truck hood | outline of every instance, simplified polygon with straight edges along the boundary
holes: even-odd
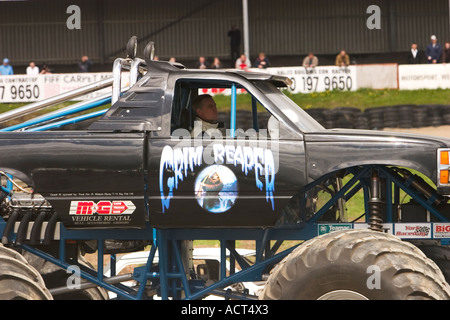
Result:
[[[381,165],[403,167],[419,171],[436,183],[437,177],[437,148],[450,148],[450,139],[442,137],[425,135],[367,130],[341,129],[333,129],[304,134],[308,180],[312,181],[330,172],[355,166],[368,165]]]
[[[372,141],[383,142],[381,141],[390,142],[413,142],[429,144],[437,144],[441,147],[450,147],[450,138],[436,136],[406,133],[385,131],[350,129],[329,129],[323,131],[305,134],[305,142],[320,142],[343,141],[341,142],[350,141],[355,141],[368,142]]]

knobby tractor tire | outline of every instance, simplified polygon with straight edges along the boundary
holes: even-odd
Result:
[[[46,288],[43,280],[41,276],[25,259],[22,255],[13,250],[0,245],[0,300],[52,300],[52,296]]]
[[[369,230],[343,230],[317,237],[307,241],[297,248],[274,268],[259,299],[276,300],[296,300],[337,299],[404,300],[413,299],[436,300],[446,300],[450,298],[450,287],[446,282],[442,273],[434,262],[426,257],[418,248],[391,235]]]
[[[418,247],[429,259],[433,260],[440,269],[443,274],[446,280],[450,285],[450,247],[448,246],[441,245],[439,240],[425,240],[421,241],[411,241],[411,243]]]

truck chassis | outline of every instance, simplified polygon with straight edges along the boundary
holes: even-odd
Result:
[[[364,230],[382,237],[387,234],[398,235],[407,242],[419,240],[447,249],[449,238],[439,232],[449,226],[450,206],[447,196],[438,193],[435,187],[413,171],[396,165],[374,164],[362,164],[334,170],[303,186],[286,208],[283,218],[274,227],[242,227],[238,228],[218,227],[157,228],[146,221],[143,228],[112,228],[96,229],[66,228],[57,215],[49,213],[52,209],[44,200],[40,207],[33,203],[27,207],[19,203],[7,218],[0,217],[0,230],[3,245],[23,254],[29,253],[70,273],[74,266],[79,267],[79,275],[86,281],[76,288],[71,288],[64,284],[50,288],[46,297],[56,299],[62,295],[94,288],[100,288],[115,293],[119,299],[139,300],[144,299],[202,299],[210,295],[220,296],[226,299],[239,299],[248,300],[280,298],[275,292],[274,285],[260,294],[231,290],[230,285],[242,282],[262,281],[277,282],[272,276],[281,272],[278,266],[286,264],[291,253],[301,251],[306,242],[323,237],[333,231],[343,234],[350,230]],[[46,101],[33,104],[2,116],[2,120],[31,112],[105,86],[113,85],[112,95],[81,103],[1,130],[5,132],[12,131],[45,131],[97,118],[106,114],[108,109],[92,112],[64,120],[58,120],[63,116],[71,115],[101,106],[110,102],[114,105],[123,93],[137,83],[145,69],[145,61],[130,53],[128,59],[117,59],[114,65],[114,78]],[[220,245],[220,257],[219,280],[208,286],[189,266],[189,258],[186,254],[192,244],[192,240],[217,240]],[[119,250],[111,250],[110,240],[131,244],[136,243],[138,247],[149,245],[150,249],[147,264],[137,268],[131,273],[116,276],[114,266]],[[2,198],[14,199],[14,195],[27,193],[15,180],[13,173],[2,172]],[[349,221],[344,205],[362,192],[365,209],[358,218]],[[256,255],[252,264],[240,256],[236,249],[238,240],[249,240],[254,242]],[[97,252],[97,268],[78,262],[80,244]],[[440,271],[433,267],[443,295],[429,293],[426,298],[448,298],[449,291]],[[121,91],[120,79],[122,67],[130,71],[130,86]],[[112,273],[107,278],[103,265],[108,254]],[[151,59],[153,43],[148,45],[145,52],[146,59]],[[129,287],[122,283],[133,279],[139,284],[135,287]],[[354,298],[356,291],[349,290],[343,296]],[[228,253],[231,272],[227,272],[225,263]],[[281,299],[294,299],[296,294],[281,297]],[[408,196],[409,202],[403,203],[404,194]],[[406,235],[405,230],[413,230],[412,235]],[[232,104],[232,113],[236,114],[236,106]],[[341,297],[336,292],[331,297]],[[297,213],[290,215],[290,208]],[[154,258],[158,251],[158,263]],[[234,271],[237,265],[240,271]]]

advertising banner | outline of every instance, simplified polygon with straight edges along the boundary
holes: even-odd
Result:
[[[24,75],[20,75],[0,76],[0,99],[1,103],[18,103],[40,101],[93,83],[113,77],[112,73],[75,73],[73,74],[49,74],[32,76]],[[107,88],[76,98],[76,100],[84,100],[92,98],[111,92],[111,88]],[[129,85],[129,73],[125,71],[122,75],[121,87]]]
[[[257,70],[276,75],[289,77],[293,82],[289,89],[292,93],[308,93],[330,91],[334,90],[343,91],[354,91],[358,89],[358,86],[356,74],[356,66],[343,67],[331,66],[320,66],[315,68],[295,67],[267,68],[263,70],[257,69],[251,69],[253,72]]]
[[[446,64],[423,64],[421,65],[399,65],[398,69],[399,79],[399,89],[402,90],[435,89],[446,89],[450,88],[450,65]]]

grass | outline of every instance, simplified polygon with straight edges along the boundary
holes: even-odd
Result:
[[[411,91],[407,90],[397,90],[387,89],[383,90],[365,89],[360,89],[356,91],[328,91],[315,93],[301,94],[303,93],[292,94],[286,90],[285,93],[288,96],[301,107],[305,109],[314,108],[356,107],[362,110],[373,107],[412,104],[420,105],[439,104],[450,104],[450,90],[441,89],[429,90],[428,89]],[[237,101],[237,109],[251,110],[251,97],[247,94],[239,94]],[[230,105],[230,96],[220,95],[216,95],[215,98],[219,111],[228,109]],[[26,104],[24,103],[0,103],[0,113],[11,110]],[[67,102],[51,109],[54,109],[67,105],[74,102]]]
[[[417,105],[446,104],[450,104],[450,90],[439,89],[433,90],[417,90],[413,91],[405,90],[386,90],[361,89],[353,92],[347,91],[343,92],[335,91],[329,91],[317,93],[305,94],[293,94],[287,93],[288,96],[300,106],[305,109],[314,108],[355,107],[364,110],[368,108],[384,106],[406,105],[410,104]]]
[[[388,89],[384,90],[365,89],[361,89],[356,91],[329,91],[305,94],[299,93],[295,94],[285,91],[286,95],[297,104],[304,109],[315,108],[325,108],[329,109],[339,107],[355,107],[364,110],[368,108],[384,106],[406,105],[410,104],[419,105],[442,104],[450,104],[450,90],[441,89],[431,90],[417,90],[413,91],[405,90],[392,90]],[[237,109],[251,110],[251,100],[249,95],[239,95],[237,102]],[[230,96],[218,95],[215,98],[219,111],[230,107]]]

